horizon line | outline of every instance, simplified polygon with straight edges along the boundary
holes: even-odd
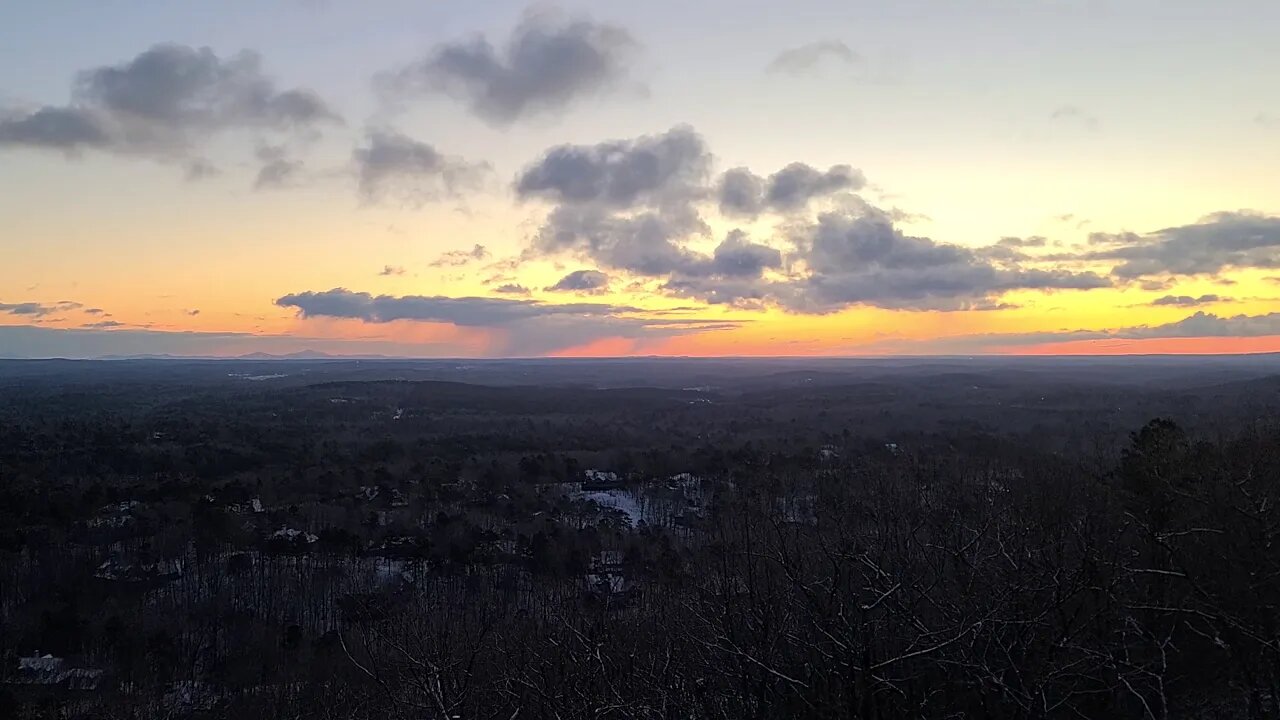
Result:
[[[595,361],[669,360],[744,360],[748,361],[793,360],[956,360],[1001,359],[1041,360],[1133,358],[1234,358],[1280,356],[1280,351],[1222,352],[1218,353],[1140,352],[1037,354],[1013,353],[839,355],[631,355],[597,356],[445,356],[346,355],[319,353],[310,356],[305,352],[282,354],[252,353],[240,355],[188,355],[166,354],[110,355],[84,357],[52,356],[28,357],[0,356],[0,362],[119,362],[142,361],[204,361],[213,362],[258,360],[281,362],[353,361],[480,362],[541,361],[565,361],[572,362]]]

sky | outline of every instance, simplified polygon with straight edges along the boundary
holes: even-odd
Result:
[[[904,0],[895,3],[824,0],[541,4],[436,0],[232,0],[209,4],[54,0],[6,6],[0,26],[0,357],[229,356],[258,352],[427,357],[1225,353],[1280,351],[1280,15],[1270,0]]]

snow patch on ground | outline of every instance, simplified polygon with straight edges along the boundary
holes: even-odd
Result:
[[[611,490],[580,492],[575,494],[575,498],[591,501],[602,507],[619,510],[626,515],[631,525],[635,526],[642,520],[643,514],[639,499],[631,491],[620,489]]]

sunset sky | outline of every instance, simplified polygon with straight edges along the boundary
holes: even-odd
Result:
[[[540,4],[435,0],[236,0],[200,4],[146,1],[9,3],[0,18],[0,357],[281,354],[301,351],[392,356],[1037,354],[1280,351],[1280,4],[1270,0],[908,0],[872,3],[828,0]]]

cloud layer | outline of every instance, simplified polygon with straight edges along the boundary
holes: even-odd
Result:
[[[999,296],[1014,290],[1087,290],[1112,286],[1112,280],[1089,270],[1073,270],[1026,256],[1020,248],[1042,245],[1036,242],[1005,242],[982,248],[971,248],[907,234],[895,225],[897,214],[876,208],[855,193],[867,186],[863,173],[849,165],[833,165],[824,171],[796,161],[764,178],[746,168],[734,168],[713,179],[710,149],[693,128],[678,126],[660,135],[552,148],[518,175],[514,186],[518,197],[551,204],[543,226],[533,235],[527,256],[571,255],[606,269],[663,281],[660,287],[669,294],[720,304],[752,305],[769,304],[797,313],[826,313],[857,305],[919,310],[995,309],[1003,306]],[[779,231],[776,236],[755,241],[740,229],[732,231],[709,252],[696,248],[711,232],[703,214],[714,204],[725,220],[771,218]]]
[[[1079,256],[1082,261],[1114,261],[1112,273],[1120,278],[1131,280],[1161,275],[1212,275],[1227,270],[1280,267],[1280,218],[1252,212],[1239,211],[1215,213],[1194,224],[1166,228],[1146,235],[1131,233],[1092,233],[1089,240],[1093,249]]]
[[[691,319],[673,320],[633,317],[642,310],[633,307],[602,303],[576,303],[558,304],[507,298],[376,295],[337,288],[326,291],[310,291],[286,295],[274,301],[277,306],[297,309],[300,317],[350,319],[377,324],[400,321],[446,323],[465,328],[484,328],[494,331],[497,343],[496,354],[513,355],[539,355],[584,345],[602,339],[654,340],[679,335],[735,327],[734,323]]]
[[[10,303],[0,302],[0,314],[5,314],[35,318],[41,318],[59,313],[80,309],[84,306],[74,301],[63,300],[54,303],[32,302],[26,302]],[[88,314],[101,314],[102,310],[95,308],[84,311]]]

